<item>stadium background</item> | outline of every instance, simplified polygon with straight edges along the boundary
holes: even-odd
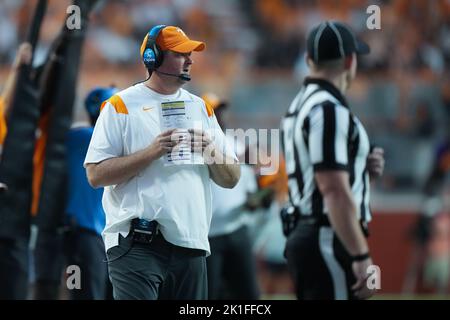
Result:
[[[189,89],[199,94],[206,91],[215,92],[230,101],[233,128],[278,128],[280,119],[297,91],[306,72],[304,57],[304,38],[309,28],[324,19],[335,19],[347,22],[371,45],[372,54],[360,61],[358,77],[348,94],[354,111],[366,125],[372,141],[385,149],[386,165],[384,178],[373,186],[372,206],[374,213],[370,242],[375,263],[380,266],[382,283],[381,297],[395,298],[429,294],[434,298],[444,297],[434,281],[445,281],[448,294],[450,273],[450,225],[447,215],[439,215],[436,244],[429,250],[435,258],[433,266],[413,263],[418,251],[411,232],[420,214],[427,210],[440,211],[425,205],[429,203],[421,191],[432,166],[436,145],[447,136],[450,110],[450,0],[400,0],[385,1],[347,0],[223,0],[110,0],[103,3],[92,15],[83,55],[79,79],[74,120],[84,122],[87,118],[82,106],[82,99],[93,86],[114,84],[122,89],[146,77],[145,71],[139,58],[139,46],[144,35],[155,24],[179,25],[191,38],[206,41],[207,51],[193,55],[194,65]],[[0,8],[0,86],[3,86],[19,43],[23,40],[37,1],[1,0]],[[35,63],[41,62],[64,21],[70,1],[50,0],[35,57]],[[287,275],[273,275],[267,268],[259,251],[259,274],[263,292],[266,297],[290,297],[291,287]],[[372,3],[381,7],[381,30],[368,30],[366,24],[369,15],[366,10]],[[426,266],[427,282],[418,274],[416,286],[410,281],[416,265],[419,271]],[[437,195],[442,200],[444,191]]]

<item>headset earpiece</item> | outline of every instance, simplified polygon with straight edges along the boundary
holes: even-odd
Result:
[[[148,34],[146,46],[144,51],[142,55],[143,62],[147,69],[151,71],[155,70],[162,64],[163,60],[163,53],[160,49],[156,43],[157,38],[162,29],[166,28],[166,25],[157,25],[150,30]]]

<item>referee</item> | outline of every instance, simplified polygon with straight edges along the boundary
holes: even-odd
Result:
[[[349,87],[356,75],[357,63],[357,54],[367,54],[370,50],[369,46],[356,39],[352,31],[345,25],[339,22],[327,21],[315,27],[309,34],[307,40],[307,62],[311,72],[305,80],[302,88],[291,104],[282,122],[282,140],[289,180],[289,193],[290,201],[299,215],[297,225],[288,237],[285,252],[289,270],[294,280],[298,299],[366,299],[373,295],[374,291],[369,289],[366,282],[369,275],[367,271],[372,262],[367,242],[367,223],[371,218],[369,206],[369,178],[382,175],[384,165],[383,151],[380,147],[371,150],[367,134],[361,123],[351,111],[347,102],[343,95]]]

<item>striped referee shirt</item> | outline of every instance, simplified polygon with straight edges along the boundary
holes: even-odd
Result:
[[[322,218],[323,214],[328,215],[328,210],[314,178],[314,172],[325,170],[346,170],[349,174],[349,181],[356,206],[359,220],[366,222],[372,220],[369,205],[369,177],[366,163],[370,148],[369,140],[366,132],[360,121],[350,111],[346,100],[337,88],[327,80],[307,78],[301,90],[291,104],[281,124],[282,134],[282,142],[286,163],[286,168],[289,180],[289,194],[290,200],[299,210],[301,215]]]

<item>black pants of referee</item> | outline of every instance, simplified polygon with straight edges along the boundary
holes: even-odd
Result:
[[[256,267],[255,260],[253,256],[251,240],[248,232],[248,228],[245,226],[229,234],[213,237],[210,238],[211,254],[207,259],[208,277],[208,291],[210,300],[225,299],[238,299],[255,300],[259,299],[259,290],[256,275]]]
[[[349,253],[345,249],[330,226],[321,226],[300,222],[289,236],[287,240],[285,253],[289,271],[294,281],[297,298],[301,300],[339,300],[356,299],[351,289],[356,281],[352,269],[352,264]]]
[[[207,299],[207,283],[206,254],[205,250],[190,249],[174,245],[165,240],[161,233],[157,234],[150,244],[133,243],[131,233],[125,238],[120,236],[118,245],[107,250],[109,275],[113,288],[114,299],[119,300],[203,300]]]

